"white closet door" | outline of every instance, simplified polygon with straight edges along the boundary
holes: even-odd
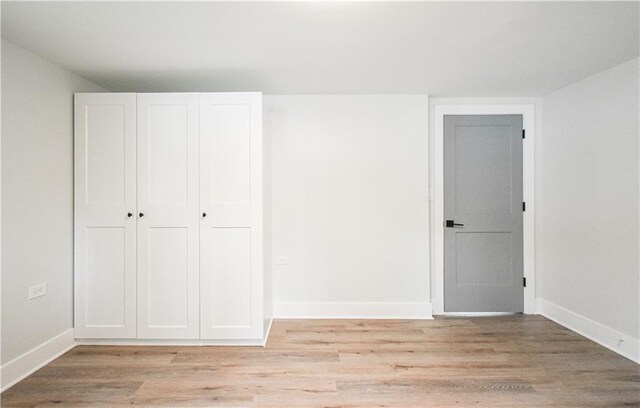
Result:
[[[200,209],[206,216],[201,221],[200,235],[201,283],[201,339],[256,339],[262,337],[262,120],[261,93],[217,93],[200,95]]]
[[[74,224],[74,271],[75,311],[74,316],[75,338],[134,338],[136,334],[136,213],[136,94],[109,94],[76,94],[74,102],[75,107],[74,124],[74,172],[75,184],[74,203],[75,207]]]
[[[186,339],[199,337],[199,292],[198,239],[199,219],[198,194],[198,94],[138,94],[138,311],[138,338]]]

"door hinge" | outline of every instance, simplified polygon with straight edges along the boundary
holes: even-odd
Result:
[[[522,205],[522,210],[523,212],[526,211],[526,202],[523,202]]]
[[[525,139],[525,129],[522,129],[522,139]]]
[[[523,277],[523,287],[526,287],[527,286],[526,277]]]

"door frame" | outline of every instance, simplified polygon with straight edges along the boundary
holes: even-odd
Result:
[[[434,180],[434,288],[433,311],[435,315],[444,314],[444,141],[444,115],[502,115],[509,114],[522,115],[526,137],[523,142],[523,199],[526,203],[526,210],[523,214],[523,246],[524,276],[527,281],[527,285],[524,289],[524,314],[536,314],[535,299],[535,256],[534,233],[535,208],[534,193],[534,151],[535,129],[535,108],[533,104],[499,104],[494,105],[484,104],[463,104],[459,105],[435,105],[434,110],[434,136],[433,140]]]

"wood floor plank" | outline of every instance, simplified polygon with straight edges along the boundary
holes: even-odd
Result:
[[[174,407],[327,407],[344,408],[367,407],[438,407],[461,406],[514,407],[589,407],[640,406],[640,366],[542,317],[523,315],[485,318],[438,318],[431,320],[275,320],[266,348],[256,347],[78,346],[3,393],[0,398],[3,407],[169,406]]]

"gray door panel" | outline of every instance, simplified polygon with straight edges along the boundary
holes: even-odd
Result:
[[[444,218],[465,225],[452,228],[445,228],[444,246],[445,290],[444,304],[446,312],[523,312],[523,291],[522,136],[522,115],[447,115],[444,119],[444,189],[445,195]]]

